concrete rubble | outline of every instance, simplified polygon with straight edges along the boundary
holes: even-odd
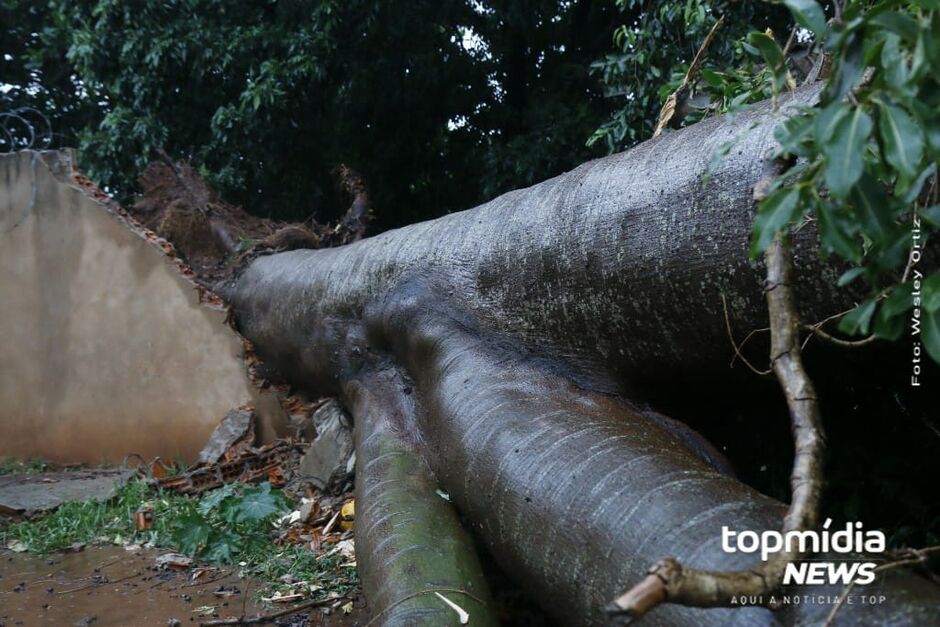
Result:
[[[349,488],[355,465],[354,445],[351,420],[337,401],[331,399],[316,410],[312,417],[317,436],[301,460],[299,473],[302,480],[307,481],[322,491],[332,493],[340,493]]]

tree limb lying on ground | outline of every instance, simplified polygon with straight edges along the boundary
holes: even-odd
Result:
[[[225,289],[240,328],[270,366],[295,387],[338,395],[352,407],[359,440],[376,429],[420,459],[483,545],[564,625],[603,622],[603,607],[626,585],[641,578],[649,564],[666,554],[700,570],[732,571],[754,567],[753,556],[721,552],[720,528],[778,530],[786,508],[710,465],[701,436],[667,419],[657,419],[634,404],[650,381],[680,381],[708,369],[728,367],[721,294],[726,295],[736,326],[758,329],[766,319],[761,268],[748,262],[753,188],[774,148],[771,132],[782,114],[765,105],[750,113],[708,120],[468,211],[408,227],[337,249],[289,252],[259,259]],[[427,572],[436,541],[434,533],[406,539],[391,517],[356,532],[379,535],[359,545],[366,596],[387,599],[373,609],[387,625],[403,619],[395,609],[410,612],[408,620],[436,624],[446,606],[432,595],[412,596],[407,604],[383,593],[382,560],[368,561],[375,543],[399,546],[397,570]],[[794,239],[794,274],[801,319],[818,320],[848,307],[853,293],[833,294],[837,270],[819,264],[811,231],[805,230]],[[846,607],[840,619],[914,625],[938,609],[937,586],[907,573],[883,581],[891,601],[880,606]],[[766,608],[710,609],[665,605],[647,617],[651,624],[770,624],[775,618]],[[384,481],[361,463],[356,476],[359,507],[371,508],[372,484]],[[355,399],[377,381],[390,412],[366,411]],[[825,605],[789,606],[793,621],[824,619]],[[705,182],[702,178],[718,149],[732,139],[735,146]],[[403,596],[433,581],[397,583]],[[814,97],[811,90],[796,94],[796,103]]]

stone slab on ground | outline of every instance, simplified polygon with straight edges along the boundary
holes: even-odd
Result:
[[[115,495],[121,483],[121,473],[116,470],[81,470],[47,473],[35,475],[15,474],[0,476],[0,514],[16,515],[20,516],[51,510],[66,502],[90,500],[107,500]]]

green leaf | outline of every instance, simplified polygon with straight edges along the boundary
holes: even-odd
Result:
[[[932,156],[935,160],[940,159],[940,116],[933,109],[923,102],[915,99],[911,101],[911,107],[925,133],[928,147]]]
[[[849,335],[862,334],[867,334],[869,329],[871,320],[875,310],[876,304],[875,299],[869,299],[858,306],[842,318],[838,326],[839,330]]]
[[[907,85],[910,75],[906,54],[900,47],[898,35],[890,34],[885,39],[880,60],[886,81],[893,89],[901,93],[906,97],[916,96],[916,87]]]
[[[911,238],[910,232],[895,223],[887,234],[873,242],[871,250],[872,259],[869,263],[876,271],[887,272],[896,268],[907,260],[910,252]]]
[[[940,309],[940,273],[935,273],[929,277],[922,283],[921,290],[922,305],[925,310],[932,313]]]
[[[748,36],[748,41],[753,47],[757,49],[767,64],[774,78],[774,83],[775,91],[780,91],[785,86],[788,73],[785,58],[782,51],[777,43],[773,38],[766,34],[758,32],[751,32]]]
[[[835,131],[836,127],[842,119],[849,115],[851,108],[846,102],[840,100],[832,103],[824,108],[819,110],[815,117],[814,126],[815,138],[818,146],[821,148],[830,141]]]
[[[886,317],[894,317],[907,311],[913,307],[913,298],[912,294],[913,288],[913,282],[909,281],[903,284],[895,286],[881,305],[881,309]]]
[[[235,518],[236,522],[258,522],[287,509],[287,501],[280,492],[272,493],[270,484],[264,483],[260,487],[246,491],[239,504],[237,514]]]
[[[863,170],[864,149],[872,129],[872,120],[861,107],[857,107],[848,115],[838,120],[831,138],[822,148],[826,158],[826,166],[824,172],[824,178],[830,193],[839,198],[845,198],[861,175]]]
[[[862,267],[856,267],[847,271],[841,275],[837,282],[838,287],[844,287],[866,272],[866,268]]]
[[[923,219],[925,221],[935,227],[940,228],[940,205],[936,205],[931,207],[919,210],[918,213]]]
[[[827,99],[831,101],[841,101],[851,89],[855,87],[863,75],[864,69],[863,57],[864,53],[864,40],[858,32],[852,32],[847,34],[848,40],[843,49],[842,55],[836,64],[835,74],[828,84],[827,89]]]
[[[892,341],[896,340],[903,334],[905,323],[905,317],[901,315],[896,315],[892,317],[887,315],[883,307],[878,310],[876,317],[875,315],[874,333],[876,337]]]
[[[799,204],[800,190],[794,186],[777,190],[760,202],[757,216],[754,221],[754,230],[752,238],[751,255],[755,257],[766,249],[772,241],[777,232],[790,223],[796,215]]]
[[[922,321],[921,334],[925,349],[930,356],[935,362],[940,363],[940,312],[925,312],[922,316]]]
[[[241,538],[238,534],[214,530],[207,542],[206,547],[201,556],[210,562],[219,563],[232,563],[236,554],[242,547],[240,545]]]
[[[797,22],[802,26],[810,30],[818,37],[824,32],[826,24],[825,15],[818,3],[813,0],[784,0],[784,4],[789,8]]]
[[[878,182],[869,176],[864,176],[852,191],[851,197],[853,208],[866,233],[873,239],[880,242],[886,238],[891,228],[892,223],[890,207],[888,198]]]
[[[781,152],[786,153],[794,154],[805,157],[806,151],[803,145],[806,140],[811,137],[814,119],[811,115],[799,115],[787,119],[784,123],[776,127],[774,131],[775,138],[781,146]]]
[[[838,209],[830,203],[817,205],[816,210],[820,239],[824,252],[834,252],[846,259],[858,264],[862,258],[861,246],[855,235],[856,230],[850,222],[838,213]]]
[[[914,203],[921,192],[926,181],[932,178],[936,173],[936,163],[930,163],[927,167],[926,166],[911,184],[904,196],[903,201],[905,205],[910,205]]]
[[[913,178],[919,170],[924,145],[922,132],[912,118],[903,110],[896,106],[879,102],[879,129],[885,152],[885,159],[897,170],[907,178]]]
[[[891,11],[878,14],[870,20],[870,23],[883,29],[893,32],[909,43],[915,43],[918,37],[919,29],[916,21],[909,16],[896,11]]]
[[[722,74],[707,68],[703,68],[701,71],[701,76],[711,87],[718,88],[723,86],[725,81]]]
[[[172,533],[173,540],[181,552],[194,556],[200,553],[207,544],[213,530],[205,518],[197,514],[189,514],[177,520]]]
[[[219,507],[223,500],[234,494],[241,486],[239,483],[230,483],[208,493],[200,501],[196,511],[206,516]]]

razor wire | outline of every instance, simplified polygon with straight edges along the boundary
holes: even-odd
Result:
[[[53,139],[53,131],[51,122],[47,116],[40,111],[32,107],[25,106],[8,111],[0,111],[0,154],[29,149],[45,149],[51,146]]]

